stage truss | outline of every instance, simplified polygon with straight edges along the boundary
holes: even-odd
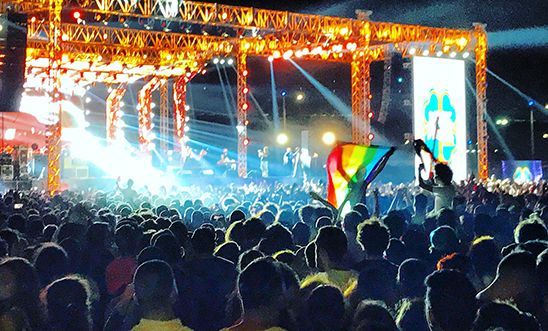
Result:
[[[355,143],[368,144],[374,138],[370,132],[370,62],[383,60],[387,49],[401,53],[405,57],[427,50],[431,53],[470,52],[476,61],[478,177],[485,180],[488,176],[486,112],[486,62],[487,40],[484,26],[476,23],[471,30],[449,29],[370,21],[367,12],[360,12],[357,19],[322,16],[189,1],[141,0],[18,0],[0,1],[1,10],[5,11],[9,8],[28,13],[27,81],[41,82],[51,94],[52,101],[60,105],[62,82],[68,79],[82,86],[100,82],[114,87],[107,103],[108,139],[115,139],[118,130],[116,113],[128,83],[141,79],[148,81],[139,94],[139,140],[145,153],[150,150],[151,115],[150,98],[155,90],[160,89],[162,115],[166,114],[169,100],[167,82],[173,80],[174,150],[181,151],[185,149],[186,101],[186,85],[213,56],[234,56],[238,75],[237,88],[238,174],[243,177],[247,176],[248,110],[247,57],[252,56],[267,56],[280,57],[284,54],[305,59],[342,62],[351,64],[352,112],[352,138]],[[48,133],[48,190],[53,195],[60,189],[60,157],[61,126],[60,111],[52,115],[52,124]],[[165,136],[167,121],[163,120],[161,133]],[[168,149],[165,143],[159,149]],[[76,10],[80,17],[72,15]]]

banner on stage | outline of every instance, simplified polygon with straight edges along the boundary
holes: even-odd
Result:
[[[453,169],[453,180],[458,181],[466,179],[467,173],[467,141],[465,81],[465,65],[463,60],[423,57],[413,57],[414,120],[414,131],[415,139],[422,139],[439,162],[448,164]],[[416,165],[420,164],[420,158],[416,155]]]
[[[542,162],[539,160],[502,160],[502,172],[503,178],[513,179],[516,183],[523,184],[521,183],[536,182],[542,180],[543,176]]]

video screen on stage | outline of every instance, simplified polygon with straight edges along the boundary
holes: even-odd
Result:
[[[448,164],[453,170],[453,180],[458,181],[465,179],[467,175],[467,165],[466,144],[467,138],[466,127],[465,67],[464,60],[424,57],[413,57],[414,130],[415,139],[422,139],[433,153],[437,161]],[[421,161],[417,155],[416,160],[417,167]]]
[[[535,182],[539,181],[543,178],[543,174],[542,163],[540,160],[502,160],[502,172],[503,178],[513,179],[515,182],[520,184],[530,182]]]

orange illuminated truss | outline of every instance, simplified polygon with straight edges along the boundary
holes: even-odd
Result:
[[[126,84],[139,79],[145,79],[149,82],[141,92],[139,99],[146,103],[140,105],[141,144],[151,143],[145,134],[149,131],[150,94],[168,78],[174,78],[174,116],[176,149],[180,151],[184,141],[186,106],[185,99],[186,85],[208,60],[215,56],[232,56],[237,60],[238,172],[241,177],[247,176],[248,115],[247,57],[254,56],[297,58],[350,63],[351,67],[352,105],[352,137],[355,143],[369,144],[370,117],[370,62],[383,60],[388,47],[409,57],[416,52],[468,52],[476,57],[476,72],[478,121],[478,172],[480,179],[488,178],[487,133],[484,116],[486,108],[486,59],[487,41],[484,26],[478,24],[471,30],[449,29],[370,21],[368,12],[358,11],[358,19],[341,18],[189,1],[139,0],[82,0],[74,1],[52,0],[0,0],[0,6],[5,10],[8,5],[29,14],[28,43],[28,74],[27,85],[37,87],[53,81],[59,86],[67,77],[79,86],[96,83],[117,84],[113,98],[122,94]],[[82,11],[81,19],[68,19],[63,15],[73,10]],[[50,173],[59,174],[58,163],[49,162]],[[50,191],[55,192],[58,187],[58,177],[50,181]],[[197,35],[182,26],[201,28]],[[124,22],[141,22],[139,29]],[[52,148],[49,153],[58,153],[59,149]],[[160,23],[162,28],[155,27],[152,23]],[[57,160],[56,156],[50,154],[50,159]]]

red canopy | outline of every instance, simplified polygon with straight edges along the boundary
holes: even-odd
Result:
[[[38,121],[33,115],[21,112],[0,112],[0,138],[3,147],[8,146],[17,146],[22,145],[30,147],[33,144],[37,144],[39,149],[45,146],[45,138],[46,126]]]

